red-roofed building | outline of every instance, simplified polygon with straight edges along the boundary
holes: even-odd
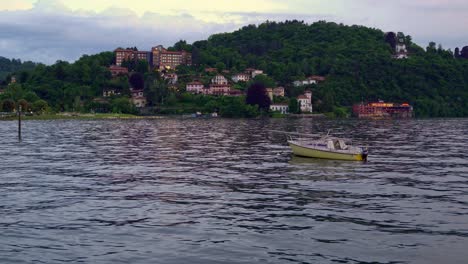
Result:
[[[194,82],[187,83],[186,87],[186,91],[192,93],[203,93],[204,86],[203,83],[202,83],[198,81],[194,81]]]
[[[128,73],[128,69],[125,67],[123,67],[115,65],[111,65],[109,68],[110,71],[112,75],[112,77],[115,77],[119,75],[127,75]]]

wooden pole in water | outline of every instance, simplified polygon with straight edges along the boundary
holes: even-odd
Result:
[[[18,110],[18,138],[20,143],[22,141],[21,132],[21,113],[22,109],[21,105],[19,105]]]

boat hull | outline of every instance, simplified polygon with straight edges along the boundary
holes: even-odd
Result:
[[[336,152],[320,150],[308,148],[289,142],[289,146],[290,146],[294,154],[298,156],[313,158],[327,159],[338,160],[359,161],[363,161],[367,160],[367,155],[365,154],[340,153]]]

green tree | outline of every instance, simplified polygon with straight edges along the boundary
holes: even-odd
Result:
[[[300,114],[301,112],[301,110],[298,102],[297,99],[293,98],[292,97],[289,101],[288,107],[289,105],[289,112],[293,114]]]
[[[44,100],[37,100],[31,105],[31,109],[34,113],[38,114],[42,114],[46,112],[48,108],[48,105],[46,101]]]

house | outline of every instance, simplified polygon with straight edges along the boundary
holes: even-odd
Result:
[[[254,78],[258,75],[264,74],[265,73],[261,70],[256,69],[252,68],[248,68],[244,71],[252,77],[250,78]]]
[[[311,91],[307,91],[302,95],[298,96],[298,98],[297,99],[302,113],[303,112],[308,113],[312,113],[313,110],[312,105],[312,93]]]
[[[0,95],[4,94],[5,92],[5,90],[4,89],[0,89]]]
[[[226,85],[228,84],[228,80],[222,75],[219,74],[217,75],[213,78],[211,82],[213,83],[211,84],[220,85]]]
[[[115,65],[111,65],[109,68],[109,70],[111,73],[112,77],[115,77],[121,75],[127,75],[128,73],[128,69],[125,67],[123,67]]]
[[[317,84],[326,80],[326,77],[321,76],[317,76],[316,75],[308,77],[304,80],[298,80],[293,82],[293,85],[296,87],[308,85]]]
[[[223,95],[227,96],[230,95],[231,88],[229,84],[225,83],[227,84],[211,84],[209,88],[210,91],[209,92],[210,95]]]
[[[240,73],[232,76],[232,80],[236,83],[240,81],[247,82],[251,79],[251,75],[250,75],[246,73]]]
[[[278,103],[274,104],[271,104],[270,106],[270,110],[274,112],[280,112],[282,114],[288,114],[289,112],[289,108],[288,104],[284,103]]]
[[[167,79],[170,85],[174,85],[177,84],[178,80],[178,75],[175,73],[166,73],[168,74],[164,74],[163,77],[166,81]]]
[[[143,90],[140,90],[132,89],[131,88],[132,102],[135,106],[139,108],[144,107],[146,106],[147,102],[147,101],[144,95]]]
[[[103,97],[109,97],[117,95],[118,95],[122,94],[117,89],[113,88],[104,88],[103,91]]]
[[[192,93],[203,93],[204,86],[203,83],[196,81],[188,83],[187,83],[186,87],[186,91]]]
[[[284,97],[285,95],[285,91],[284,87],[277,87],[273,89],[273,95],[277,97]]]

